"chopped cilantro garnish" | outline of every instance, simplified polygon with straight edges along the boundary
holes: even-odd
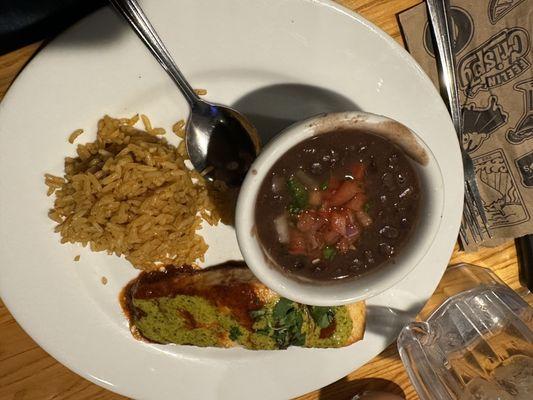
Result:
[[[272,315],[273,319],[273,338],[281,349],[286,348],[291,345],[302,346],[305,342],[305,333],[302,333],[303,318],[302,311],[296,303],[284,298],[280,298],[278,302],[274,307]]]
[[[329,185],[329,184],[327,181],[323,183],[320,186],[320,190],[324,191],[328,189]]]
[[[256,319],[264,315],[265,315],[266,312],[265,309],[260,309],[256,310],[253,310],[249,312],[250,315],[252,319]]]
[[[276,343],[279,349],[283,349],[292,345],[301,346],[305,344],[306,334],[302,332],[303,320],[303,306],[285,298],[280,298],[272,309],[264,308],[250,312],[250,316],[254,319],[254,324],[260,324],[260,328],[255,331],[257,333],[271,337]]]
[[[370,210],[371,210],[372,206],[370,202],[368,202],[364,204],[363,209],[367,214]]]
[[[291,202],[288,207],[288,210],[291,215],[295,215],[302,211],[308,207],[308,201],[309,195],[308,191],[302,183],[293,177],[287,180],[287,185],[291,198]]]
[[[274,307],[273,311],[273,315],[274,319],[279,320],[283,319],[294,306],[294,302],[291,301],[285,298],[280,298],[280,299],[276,304]]]
[[[233,326],[230,328],[229,337],[232,341],[233,341],[237,340],[239,336],[243,335],[242,334],[240,330],[237,326]]]
[[[331,307],[309,306],[310,313],[313,319],[317,325],[321,328],[326,328],[330,325],[334,318],[334,312]]]
[[[337,249],[336,251],[335,247],[327,245],[327,246],[324,247],[322,252],[323,254],[324,259],[328,260],[332,260],[335,256],[337,253]]]

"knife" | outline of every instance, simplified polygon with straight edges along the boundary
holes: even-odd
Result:
[[[519,279],[522,286],[527,287],[529,291],[533,293],[533,235],[526,235],[515,239],[515,243],[517,252],[519,275]]]

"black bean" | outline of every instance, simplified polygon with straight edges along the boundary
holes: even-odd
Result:
[[[392,239],[397,238],[399,235],[399,231],[395,227],[388,225],[386,225],[379,230],[380,235],[381,235],[387,238]]]
[[[381,179],[385,187],[390,191],[394,190],[395,186],[395,180],[393,174],[389,172],[387,172],[383,174]]]
[[[387,243],[380,243],[379,246],[380,252],[388,257],[391,257],[394,253],[394,247],[390,245]]]
[[[368,263],[373,264],[375,260],[374,259],[373,254],[371,250],[366,250],[365,249],[364,254]]]
[[[406,181],[407,179],[405,175],[400,172],[397,176],[397,180],[400,185],[403,185]]]
[[[322,164],[318,162],[314,162],[311,166],[311,173],[315,175],[319,175],[323,173],[323,169],[324,171]]]

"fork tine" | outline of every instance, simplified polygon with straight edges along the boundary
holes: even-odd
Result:
[[[469,226],[474,240],[477,244],[483,240],[483,233],[477,219],[477,210],[476,206],[475,201],[472,201],[472,194],[469,187],[468,182],[465,182],[465,190],[466,194],[465,199],[465,206],[467,221],[467,223]]]
[[[477,224],[475,216],[475,212],[473,209],[471,204],[468,204],[467,208],[468,212],[468,225],[470,226],[470,230],[472,234],[473,239],[477,244],[479,242],[481,237],[482,237],[481,233],[479,229],[479,225]]]
[[[465,172],[465,179],[467,186],[465,186],[466,191],[466,195],[475,205],[479,215],[484,225],[484,227],[490,237],[490,233],[488,227],[488,222],[484,210],[483,204],[481,200],[481,196],[477,184],[475,167],[473,162],[469,155],[463,150],[463,164]]]
[[[469,182],[468,186],[471,193],[471,198],[473,199],[479,215],[483,223],[485,232],[486,232],[490,239],[491,238],[492,238],[489,227],[489,225],[484,209],[480,194],[476,184],[473,185]]]
[[[461,239],[463,244],[463,247],[469,246],[472,240],[476,243],[477,243],[476,238],[476,236],[472,229],[470,229],[470,224],[468,223],[469,217],[469,211],[465,210],[463,214],[463,219],[464,221],[462,225]]]
[[[466,195],[465,198],[465,202],[463,210],[463,220],[461,224],[461,231],[462,239],[465,245],[469,245],[469,233],[473,240],[477,243],[477,237],[478,231],[473,221],[472,209],[470,203],[470,201]]]
[[[461,224],[459,234],[464,247],[468,245],[469,245],[468,233],[467,229],[466,224],[464,221],[465,217],[463,213],[463,221]]]
[[[459,232],[459,236],[463,245],[463,247],[469,244],[469,240],[468,240],[466,220],[465,211],[463,207],[463,217],[460,225]]]

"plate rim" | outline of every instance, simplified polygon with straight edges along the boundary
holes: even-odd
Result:
[[[314,3],[319,7],[327,7],[355,21],[364,26],[375,34],[398,54],[403,56],[406,60],[410,67],[417,71],[420,78],[427,84],[433,87],[431,80],[414,59],[407,51],[390,36],[380,28],[357,13],[331,0],[298,0],[302,2]],[[123,387],[119,388],[115,387],[112,383],[104,381],[90,374],[89,372],[78,367],[67,360],[65,355],[56,351],[47,343],[41,343],[38,338],[30,334],[25,325],[23,316],[11,311],[17,309],[16,305],[3,295],[5,291],[1,291],[0,295],[10,313],[28,335],[42,348],[49,354],[73,372],[94,383],[111,391],[131,397],[135,395]],[[0,104],[0,116],[2,116],[4,107],[6,109],[6,102],[9,102],[18,85],[24,78],[27,74],[31,73],[34,59],[38,59],[42,51],[47,49],[49,44],[54,43],[56,38],[68,35],[80,25],[84,23],[86,19],[92,15],[103,12],[103,9],[99,9],[74,24],[64,31],[57,37],[39,50],[22,70],[11,85]],[[320,388],[324,386],[323,384],[310,385],[312,388],[299,394],[303,394]],[[459,230],[460,217],[452,223]],[[441,267],[440,277],[441,277],[448,264]],[[344,373],[340,378],[353,371],[353,367]],[[453,250],[453,245],[452,243],[448,256],[452,254]],[[459,143],[456,149],[459,152]],[[415,272],[414,269],[408,276]]]

